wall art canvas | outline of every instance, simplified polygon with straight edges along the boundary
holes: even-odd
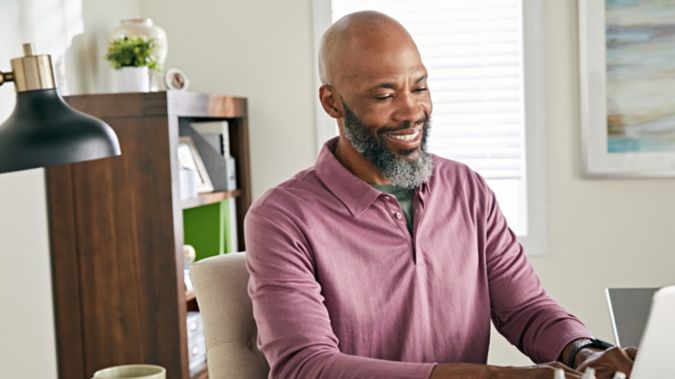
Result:
[[[590,176],[675,176],[675,0],[579,0],[581,103],[585,173]]]

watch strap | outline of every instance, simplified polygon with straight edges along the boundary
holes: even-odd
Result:
[[[577,354],[584,348],[596,348],[604,350],[614,347],[614,345],[602,340],[594,338],[584,338],[586,339],[579,340],[575,343],[569,355],[567,364],[570,368],[574,368],[574,365]]]

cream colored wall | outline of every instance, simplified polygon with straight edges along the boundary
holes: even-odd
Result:
[[[587,180],[580,177],[581,155],[578,72],[577,13],[576,1],[545,1],[547,89],[546,93],[548,146],[548,171],[550,252],[548,256],[531,258],[545,286],[556,299],[581,318],[598,337],[612,339],[611,330],[603,292],[604,287],[621,286],[660,286],[675,283],[675,231],[672,219],[675,212],[675,180]],[[528,361],[515,351],[500,338],[492,345],[491,362],[509,364]]]
[[[72,89],[71,93],[100,93],[111,92],[111,78],[113,70],[103,58],[106,52],[108,39],[112,30],[118,25],[121,19],[136,18],[144,16],[141,12],[140,0],[121,0],[111,1],[89,0],[81,0],[83,4],[83,11],[84,33],[75,39],[70,54],[74,55],[75,64],[71,65],[71,68],[76,67],[76,72],[69,72],[77,77],[77,85],[71,84]]]
[[[0,302],[2,310],[0,314],[0,365],[3,377],[19,377],[52,378],[56,376],[56,362],[50,268],[49,261],[43,168],[0,175],[0,257],[3,263],[0,267]],[[67,26],[61,21],[66,18],[48,19],[49,14],[64,16],[70,11],[80,9],[73,1],[47,0],[40,3],[35,0],[9,0],[3,2],[0,14],[0,33],[3,37],[3,42],[0,46],[0,70],[9,72],[11,59],[22,55],[21,42],[34,42],[37,53],[50,53],[55,63],[60,62],[69,34],[78,32],[78,19],[72,20]],[[0,86],[0,122],[4,122],[11,112],[15,103],[15,91],[13,83]]]
[[[2,308],[0,315],[0,366],[3,372],[0,376],[8,378],[56,378],[57,374],[53,313],[44,169],[34,169],[20,172],[0,174],[0,257],[3,263],[0,267],[0,301]],[[21,43],[28,41],[36,43],[36,53],[52,55],[59,79],[62,58],[73,37],[83,31],[98,31],[107,26],[108,19],[116,22],[122,17],[138,16],[139,8],[137,0],[124,0],[113,3],[88,0],[3,0],[0,16],[0,33],[4,41],[0,46],[0,71],[10,70],[9,59],[22,55]],[[10,115],[15,103],[15,92],[13,84],[7,84],[0,87],[0,123]],[[77,64],[82,57],[68,55],[72,61],[68,71],[68,84],[80,74]],[[71,90],[76,90],[86,76],[72,82]],[[97,83],[89,83],[89,88],[97,91]],[[95,53],[91,59],[97,59],[101,54]]]
[[[310,0],[280,1],[257,0],[237,1],[205,0],[194,2],[189,6],[182,0],[142,0],[142,10],[167,31],[169,50],[166,67],[180,67],[190,79],[190,90],[247,97],[249,101],[251,165],[253,194],[255,198],[267,188],[289,177],[299,170],[313,164],[315,155],[314,138],[313,79],[314,61],[311,50],[312,32]]]

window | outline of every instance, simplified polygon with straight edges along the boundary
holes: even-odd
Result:
[[[429,75],[428,81],[434,106],[429,144],[429,150],[434,154],[466,163],[483,176],[494,191],[511,228],[517,233],[530,255],[544,254],[546,249],[546,197],[544,152],[541,44],[541,0],[467,0],[463,1],[425,0],[315,0],[316,48],[323,30],[345,14],[368,9],[378,10],[395,18],[405,26],[416,41]],[[317,109],[317,138],[319,145],[337,133],[334,122]]]

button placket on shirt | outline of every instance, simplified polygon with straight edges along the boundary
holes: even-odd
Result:
[[[383,196],[384,204],[385,208],[394,220],[394,221],[398,226],[400,230],[401,234],[407,241],[411,250],[412,254],[411,258],[414,264],[417,264],[416,249],[414,241],[408,229],[407,225],[407,221],[404,216],[401,208],[399,203],[393,196],[389,195]]]
[[[413,218],[413,227],[411,243],[414,255],[413,259],[418,266],[421,261],[418,256],[421,252],[418,244],[417,235],[420,221],[424,212],[424,200],[422,195],[418,191],[413,198],[413,205],[414,209]]]
[[[390,209],[392,217],[398,220],[402,220],[403,216],[401,212],[399,207],[397,207],[393,200],[394,199],[390,196],[385,196],[384,198],[387,203],[390,207],[389,209]]]
[[[392,195],[387,195],[382,197],[384,203],[385,209],[390,216],[398,227],[400,231],[402,236],[407,239],[409,244],[412,244],[411,237],[409,232],[407,228],[407,223],[405,217],[402,212],[401,208],[397,201]]]

